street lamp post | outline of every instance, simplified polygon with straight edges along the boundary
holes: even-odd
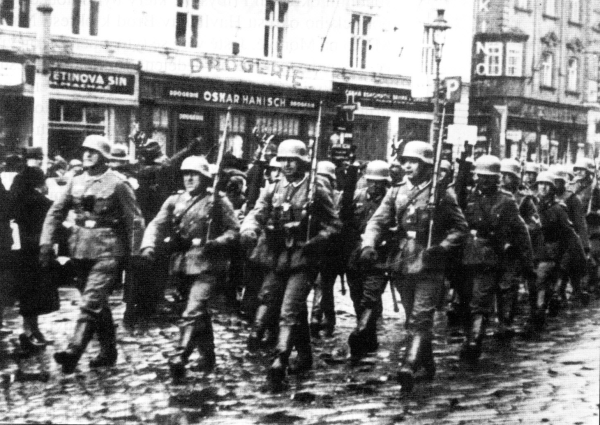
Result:
[[[440,101],[439,96],[441,88],[440,85],[440,63],[441,63],[443,47],[445,43],[445,31],[450,28],[450,27],[444,17],[445,9],[438,9],[436,19],[431,23],[425,24],[425,29],[432,34],[432,38],[434,50],[435,70],[434,104],[433,119],[430,134],[430,143],[435,146],[435,141],[436,129],[441,132],[440,123]]]

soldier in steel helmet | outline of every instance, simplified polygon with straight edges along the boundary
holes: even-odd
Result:
[[[566,299],[566,282],[570,281],[573,291],[574,298],[585,303],[589,302],[589,296],[583,284],[586,272],[586,258],[581,256],[581,252],[578,243],[568,248],[566,256],[569,257],[564,261],[567,265],[566,269],[562,270],[563,275],[559,279],[560,288],[554,293],[555,297],[550,300],[550,304],[549,311],[552,316],[556,315]],[[575,231],[579,237],[585,253],[589,255],[590,251],[590,242],[588,236],[588,228],[585,218],[585,213],[584,208],[579,198],[567,187],[568,175],[564,165],[556,164],[550,167],[549,172],[554,176],[555,182],[555,197],[566,209],[568,216],[572,223]]]
[[[368,222],[362,240],[361,261],[372,264],[378,257],[377,247],[385,234],[390,228],[398,226],[398,240],[397,253],[391,265],[392,282],[398,286],[407,320],[405,326],[408,332],[405,356],[398,373],[398,379],[404,391],[411,391],[417,374],[422,370],[425,378],[433,379],[435,371],[432,347],[434,313],[443,288],[445,264],[450,250],[459,246],[467,229],[465,219],[452,190],[442,191],[435,209],[430,209],[429,204],[434,158],[432,146],[419,140],[406,143],[401,159],[406,178],[403,182],[389,190],[376,211]],[[433,220],[432,243],[428,248],[430,221]]]
[[[524,269],[532,263],[523,263],[518,256],[514,257],[509,254],[516,254],[515,250],[509,250],[503,258],[503,274],[499,284],[499,291],[496,295],[496,302],[499,326],[497,336],[501,338],[513,336],[514,332],[512,325],[516,312],[519,288],[523,279],[533,279],[533,269]],[[502,175],[501,188],[514,195],[521,217],[525,222],[531,240],[539,240],[541,226],[534,193],[521,183],[521,174],[522,168],[518,160],[507,158],[501,161],[500,171]],[[532,258],[532,251],[524,258]],[[527,249],[533,249],[529,245]]]
[[[382,237],[382,241],[376,248],[380,261],[374,264],[362,264],[357,260],[361,251],[361,236],[364,232],[367,224],[381,203],[388,190],[391,180],[388,162],[379,160],[368,162],[365,173],[367,187],[354,191],[352,215],[346,219],[342,216],[344,225],[343,232],[345,244],[352,252],[349,258],[347,269],[348,284],[350,289],[350,294],[356,315],[356,326],[350,335],[348,341],[351,357],[356,360],[378,349],[378,344],[376,324],[382,309],[382,301],[381,297],[387,282],[385,264],[391,240],[391,232]]]
[[[529,288],[530,308],[530,320],[528,328],[530,332],[538,332],[544,327],[548,302],[553,296],[552,292],[554,284],[567,265],[569,247],[578,246],[580,251],[583,251],[580,240],[576,233],[565,209],[556,199],[555,195],[556,189],[556,178],[549,172],[541,172],[537,177],[536,185],[539,202],[538,209],[541,221],[543,240],[534,253],[537,265],[536,270],[536,278],[533,286]]]
[[[525,162],[523,169],[523,173],[522,182],[525,187],[530,189],[534,191],[534,187],[538,173],[540,172],[540,166],[538,163],[530,162]]]
[[[488,321],[494,309],[494,296],[498,291],[502,275],[506,270],[506,261],[519,261],[525,273],[529,273],[533,268],[530,238],[524,221],[520,216],[517,204],[512,194],[500,188],[501,170],[501,160],[493,155],[483,155],[475,163],[476,186],[467,199],[465,215],[471,232],[467,238],[463,255],[463,264],[472,283],[471,288],[461,288],[461,290],[470,289],[470,293],[460,293],[461,299],[469,300],[469,324],[466,330],[466,340],[461,350],[461,359],[470,362],[477,362],[482,352],[482,345]]]
[[[331,248],[324,249],[328,258],[323,262],[324,267],[320,271],[314,285],[314,290],[310,325],[311,335],[318,338],[321,330],[325,336],[330,338],[333,334],[336,322],[334,291],[334,285],[338,275],[343,275],[345,270],[343,250],[335,249],[345,242],[340,238],[341,234],[337,234],[329,240]],[[337,183],[336,168],[335,164],[329,161],[319,161],[317,165],[317,176],[322,179],[332,188],[334,205],[339,213],[339,201],[341,193],[337,188]]]
[[[181,169],[185,190],[172,195],[165,201],[158,214],[148,225],[141,246],[142,257],[154,263],[158,247],[164,241],[166,245],[164,254],[170,255],[170,275],[183,281],[189,292],[186,308],[182,315],[180,337],[175,356],[169,360],[170,373],[175,380],[185,376],[185,367],[192,352],[197,348],[199,352],[197,368],[202,371],[210,371],[215,365],[215,360],[213,330],[208,303],[227,267],[226,252],[238,235],[239,225],[231,204],[224,193],[211,193],[212,175],[207,161],[202,156],[189,156],[182,162]]]
[[[310,369],[312,365],[312,353],[306,301],[319,269],[319,262],[323,257],[323,249],[330,236],[339,231],[340,223],[334,206],[332,190],[325,180],[318,179],[314,199],[309,201],[308,151],[305,144],[299,140],[287,139],[278,146],[277,160],[281,163],[283,178],[262,193],[253,210],[249,212],[241,226],[240,242],[250,250],[255,247],[249,259],[259,264],[268,271],[259,295],[259,303],[249,341],[261,341],[267,324],[272,316],[279,316],[279,331],[274,360],[269,369],[267,380],[273,391],[281,390],[288,370],[288,360],[293,349],[298,351],[297,363],[289,367],[289,373],[296,373]],[[312,215],[312,229],[307,229],[307,207]]]
[[[87,137],[83,144],[83,161],[84,173],[70,180],[65,191],[49,210],[45,220],[40,242],[40,262],[46,266],[54,255],[53,246],[57,231],[70,213],[74,214],[74,221],[69,229],[69,245],[70,255],[77,268],[78,280],[83,283],[81,306],[72,340],[66,349],[55,353],[54,358],[61,365],[64,373],[72,373],[93,335],[97,335],[100,345],[100,354],[90,361],[90,367],[113,366],[117,359],[115,328],[107,298],[119,277],[120,265],[124,259],[138,248],[133,244],[138,238],[137,232],[143,231],[143,220],[132,187],[108,167],[111,145],[105,137],[93,135]]]

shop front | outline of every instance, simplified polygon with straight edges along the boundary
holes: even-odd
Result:
[[[228,108],[230,108],[230,118],[226,149],[239,157],[250,158],[258,145],[272,135],[277,142],[286,138],[296,138],[306,141],[314,136],[320,101],[326,100],[327,92],[308,90],[296,90],[282,87],[214,80],[169,77],[162,75],[142,74],[140,126],[146,130],[151,138],[159,142],[167,154],[172,154],[185,146],[196,137],[201,136],[205,139],[215,142],[223,135]]]

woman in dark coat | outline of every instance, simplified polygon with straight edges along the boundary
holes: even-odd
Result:
[[[45,196],[46,190],[44,173],[39,168],[26,167],[20,175],[21,183],[17,191],[12,192],[13,217],[19,228],[21,248],[19,255],[19,280],[17,294],[20,306],[20,313],[23,317],[23,332],[19,338],[22,349],[26,351],[31,351],[42,348],[48,343],[39,329],[38,316],[57,310],[57,290],[46,280],[50,273],[42,270],[38,262],[40,234],[46,214],[53,202]]]

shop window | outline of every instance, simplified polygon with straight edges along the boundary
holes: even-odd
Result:
[[[578,92],[578,74],[579,70],[578,61],[575,57],[568,60],[567,73],[567,91],[574,92]]]
[[[72,0],[72,34],[84,34],[97,37],[99,29],[99,0]]]
[[[545,87],[553,87],[553,67],[554,57],[552,53],[547,52],[542,56],[541,67],[541,85]]]
[[[544,9],[544,14],[550,16],[555,16],[556,14],[556,1],[554,0],[545,0]]]
[[[30,4],[30,0],[2,0],[0,3],[0,25],[17,27],[22,28],[29,28]]]
[[[367,65],[367,54],[370,47],[370,42],[369,33],[372,17],[358,14],[352,14],[351,19],[350,55],[350,68],[366,69]]]
[[[153,108],[152,115],[152,124],[154,129],[168,129],[169,123],[169,117],[167,108]]]
[[[299,136],[300,123],[300,119],[295,117],[271,116],[256,116],[256,126],[259,133],[272,135],[295,136]]]
[[[70,102],[59,102],[51,99],[50,104],[50,115],[49,113],[50,122],[60,124],[60,123],[90,126],[97,128],[104,128],[107,121],[107,112],[106,108],[98,106],[88,105]]]
[[[266,0],[264,40],[264,56],[271,58],[283,58],[283,47],[287,16],[288,7],[288,3],[284,1],[270,0]]]
[[[198,33],[201,19],[200,14],[200,0],[177,0],[176,25],[176,45],[178,46],[195,48],[198,47]]]
[[[228,132],[233,133],[246,133],[246,116],[239,114],[231,114]],[[222,133],[225,129],[226,113],[219,114],[219,129]]]
[[[84,113],[84,109],[78,104],[67,103],[62,106],[62,121],[73,122],[83,122]]]
[[[581,19],[581,4],[579,0],[570,0],[569,9],[569,20],[572,22],[576,23],[580,23]]]
[[[507,55],[506,59],[507,63],[506,76],[522,77],[523,49],[523,43],[515,43],[509,42],[506,47]]]
[[[86,123],[95,124],[102,124],[106,121],[105,112],[105,108],[97,107],[84,107],[85,113],[85,119]]]

